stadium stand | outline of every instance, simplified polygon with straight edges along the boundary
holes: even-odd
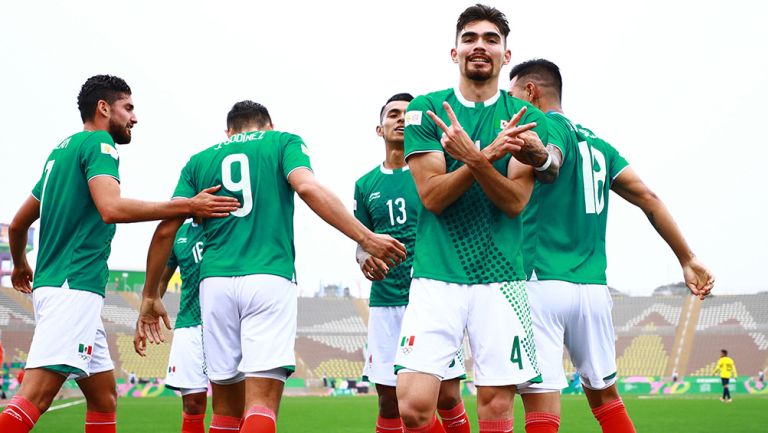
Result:
[[[714,296],[702,302],[686,296],[662,296],[640,297],[614,296],[613,318],[616,329],[617,364],[620,376],[666,376],[675,368],[681,376],[710,375],[722,348],[728,349],[740,373],[751,375],[768,366],[768,292],[751,295]],[[360,377],[365,358],[367,308],[364,300],[343,298],[299,298],[296,348],[297,370],[293,377],[304,379],[319,379],[323,377],[354,378]],[[170,345],[150,346],[148,358],[139,358],[133,351],[132,339],[139,299],[136,293],[108,292],[103,313],[105,327],[109,336],[110,350],[116,364],[118,376],[126,376],[132,371],[142,378],[164,377]],[[5,348],[7,361],[25,361],[34,326],[30,297],[8,288],[0,288],[0,337]],[[179,293],[170,292],[165,295],[164,303],[173,321],[178,312]],[[471,353],[465,339],[465,363],[471,373]],[[575,370],[566,357],[563,364],[570,375]]]

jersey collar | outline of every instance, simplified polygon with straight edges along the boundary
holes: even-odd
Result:
[[[457,99],[460,103],[466,107],[471,108],[478,108],[487,107],[492,105],[496,103],[501,95],[501,89],[493,96],[487,100],[482,102],[476,102],[470,101],[463,97],[463,96],[457,86],[452,90],[454,90],[454,94]]]
[[[386,168],[383,162],[380,165],[380,171],[384,174],[393,174],[394,170]],[[405,171],[409,170],[409,166],[405,164],[405,166],[399,169],[396,170],[400,171]]]

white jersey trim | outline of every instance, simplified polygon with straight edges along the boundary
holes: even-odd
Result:
[[[98,177],[104,177],[102,176],[111,177],[114,179],[119,183],[121,183],[120,182],[119,178],[109,174],[99,174],[91,177],[86,181],[89,182],[94,179]]]
[[[393,174],[394,170],[393,169],[389,169],[384,166],[384,163],[381,163],[379,169],[380,167],[380,171],[384,174]],[[406,165],[400,169],[403,171],[407,171],[409,170],[409,166],[407,165]]]
[[[629,164],[624,167],[614,176],[610,179],[613,181],[625,170],[631,166]]]
[[[476,103],[472,101],[467,100],[461,93],[458,87],[454,87],[454,94],[459,102],[466,107],[471,108],[476,108]],[[496,103],[501,95],[502,90],[498,90],[496,94],[487,100],[482,102],[484,107],[488,107]]]
[[[442,153],[445,151],[441,150],[418,150],[420,151],[415,151],[411,152],[405,156],[406,161],[410,156],[423,153]]]
[[[286,180],[290,175],[292,173],[298,169],[304,168],[308,170],[313,173],[313,171],[311,167],[305,166],[294,167],[291,171],[290,170],[286,176]]]

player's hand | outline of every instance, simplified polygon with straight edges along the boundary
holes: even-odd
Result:
[[[19,292],[28,294],[32,293],[32,287],[31,283],[33,279],[33,271],[27,262],[13,267],[11,278],[13,288]]]
[[[199,218],[219,218],[229,216],[231,212],[236,211],[240,206],[239,201],[233,197],[212,195],[221,189],[221,184],[217,186],[206,188],[190,200],[191,212],[194,217]]]
[[[137,322],[134,338],[133,342],[135,351],[139,356],[144,357],[146,356],[146,338],[139,335],[139,322]]]
[[[529,130],[517,134],[517,137],[522,144],[516,149],[511,150],[512,155],[520,162],[535,168],[540,167],[545,164],[549,156],[546,146],[544,145],[535,131]]]
[[[527,107],[522,107],[510,120],[500,132],[491,144],[482,149],[481,153],[492,163],[502,158],[508,154],[513,154],[520,151],[525,144],[523,140],[517,136],[535,127],[536,123],[531,123],[518,126],[520,121],[527,110]]]
[[[170,321],[161,299],[143,298],[137,323],[137,335],[142,339],[147,339],[152,343],[159,344],[165,341],[162,329],[160,325],[160,318],[168,330],[171,330]]]
[[[366,278],[371,281],[376,281],[385,279],[388,273],[389,268],[385,262],[370,255],[364,260],[365,261],[360,262],[360,268]]]
[[[369,232],[369,234],[360,244],[365,251],[372,256],[382,261],[388,266],[398,266],[406,257],[406,247],[400,242],[388,235],[380,234]]]
[[[450,105],[444,101],[443,107],[448,115],[451,125],[447,125],[431,110],[427,111],[427,114],[433,121],[443,132],[441,139],[441,143],[446,152],[453,158],[459,161],[466,163],[475,160],[480,156],[480,152],[478,148],[462,127]]]
[[[697,296],[702,300],[710,294],[715,282],[715,278],[708,268],[695,257],[694,257],[682,266],[685,283],[693,295]]]

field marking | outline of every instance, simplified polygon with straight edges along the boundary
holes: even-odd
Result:
[[[79,399],[81,400],[76,400],[71,402],[58,405],[54,406],[52,406],[48,409],[48,413],[52,411],[66,408],[84,403],[87,400],[83,399]]]

